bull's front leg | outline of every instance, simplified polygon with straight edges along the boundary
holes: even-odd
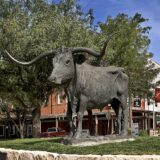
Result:
[[[72,112],[72,124],[73,136],[75,134],[77,127],[77,112],[78,102],[78,98],[77,97],[73,97],[73,100],[71,108]]]
[[[77,127],[76,122],[76,118],[77,116],[76,111],[77,113],[78,98],[71,95],[71,92],[67,89],[65,89],[65,92],[68,98],[68,102],[67,115],[67,119],[69,124],[70,134],[69,136],[71,137],[75,134],[76,130],[76,125]]]
[[[73,136],[75,132],[75,128],[73,124],[72,115],[72,111],[71,107],[72,109],[71,102],[68,102],[67,113],[67,119],[69,127],[69,136],[72,137]]]
[[[73,103],[71,108],[72,110],[72,119],[74,120],[75,117],[77,117],[77,112],[78,102],[78,98],[77,97],[73,97]]]
[[[68,101],[67,110],[67,114],[66,115],[69,128],[69,135],[71,138],[74,134],[74,130],[72,118],[72,97],[70,92],[66,87],[65,89],[65,94],[67,95]]]
[[[78,123],[77,130],[74,136],[76,138],[80,138],[82,133],[82,124],[84,112],[86,110],[87,102],[87,97],[83,96],[81,96],[80,101],[80,107],[79,105],[78,116],[77,114],[78,118]]]

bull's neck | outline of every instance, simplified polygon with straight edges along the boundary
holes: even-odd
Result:
[[[69,84],[68,88],[70,93],[72,93],[72,95],[77,96],[77,79],[80,69],[82,65],[75,64],[74,67],[74,75],[72,79]]]
[[[76,91],[76,87],[77,77],[77,66],[75,63],[74,68],[74,72],[72,80],[70,82],[68,87],[70,92],[73,94],[71,95],[74,95]]]

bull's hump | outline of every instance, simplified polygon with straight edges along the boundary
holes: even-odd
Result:
[[[80,67],[82,71],[83,70],[90,72],[93,71],[93,72],[104,73],[102,74],[107,73],[113,73],[124,72],[124,68],[120,67],[113,66],[105,67],[99,67],[90,65],[86,63],[81,64],[83,65],[79,65],[79,69]]]
[[[78,89],[88,92],[90,94],[97,94],[97,93],[102,91],[105,92],[105,90],[110,90],[110,87],[114,82],[116,76],[115,76],[112,74],[107,74],[106,67],[96,67],[86,64],[82,64],[84,65],[80,65],[77,69],[77,81]],[[111,85],[108,85],[109,84]]]

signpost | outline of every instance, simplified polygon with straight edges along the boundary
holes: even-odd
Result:
[[[139,127],[138,123],[132,123],[131,134],[133,136],[138,136],[139,134]]]
[[[141,106],[141,102],[140,97],[139,99],[138,97],[134,99],[134,107],[136,107],[140,108]]]
[[[156,118],[156,127],[160,129],[160,115],[157,115]]]
[[[155,101],[156,103],[160,103],[160,88],[156,88],[155,91]]]

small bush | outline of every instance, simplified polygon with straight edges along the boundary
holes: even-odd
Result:
[[[148,133],[148,131],[146,130],[140,130],[139,132],[139,136],[149,136]]]
[[[128,134],[130,137],[131,133],[131,128],[128,128]]]

